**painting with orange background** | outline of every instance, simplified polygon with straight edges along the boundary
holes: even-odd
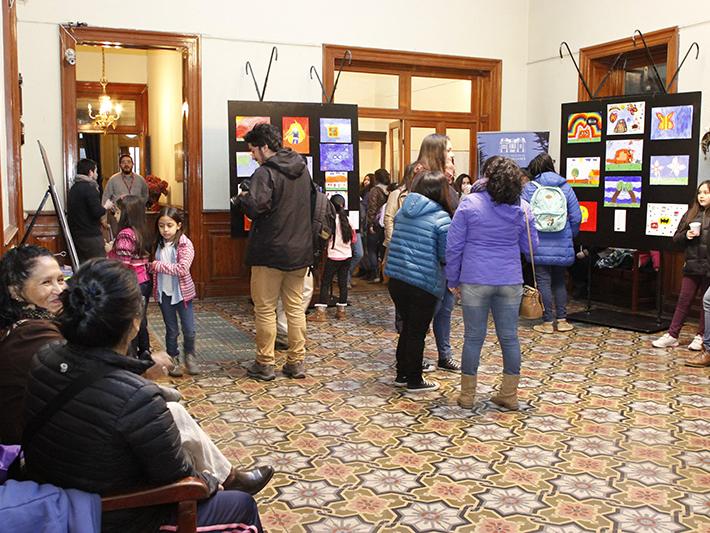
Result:
[[[310,153],[309,136],[309,121],[308,117],[283,117],[282,121],[283,133],[283,147],[290,148],[296,152],[306,154]]]

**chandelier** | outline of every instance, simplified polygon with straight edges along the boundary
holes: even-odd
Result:
[[[100,84],[102,88],[102,93],[99,99],[99,109],[97,114],[93,114],[92,104],[88,103],[88,110],[89,116],[93,121],[93,127],[103,130],[104,135],[111,126],[114,130],[122,112],[122,107],[119,103],[114,104],[111,100],[106,91],[106,87],[108,82],[105,73],[105,56],[104,49],[102,46],[101,51],[101,60],[102,62]]]

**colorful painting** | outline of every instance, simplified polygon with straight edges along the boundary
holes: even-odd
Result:
[[[600,112],[580,112],[571,114],[568,116],[568,124],[567,143],[586,143],[601,142],[602,130],[602,117]]]
[[[573,187],[598,187],[600,176],[600,157],[572,157],[566,159],[566,181]]]
[[[642,176],[606,176],[604,182],[604,207],[631,208],[640,208],[641,203],[642,185]]]
[[[643,140],[614,140],[606,142],[606,147],[605,170],[610,171],[640,171],[642,168],[643,146]]]
[[[624,135],[643,134],[644,130],[645,116],[645,102],[641,101],[639,102],[615,103],[607,105],[607,135]]]
[[[650,185],[675,185],[684,186],[688,184],[689,174],[689,155],[672,155],[668,156],[664,155],[652,155],[650,161]]]
[[[325,172],[325,191],[348,191],[348,176],[347,172]]]
[[[350,119],[327,118],[320,118],[320,139],[321,143],[352,143],[351,128],[351,123]]]
[[[579,204],[582,216],[582,218],[579,230],[589,232],[597,232],[597,202],[580,201]]]
[[[330,190],[331,191],[327,190],[325,192],[326,196],[330,199],[331,198],[335,195],[339,195],[343,197],[344,199],[345,206],[344,207],[347,211],[348,207],[348,196],[346,191]]]
[[[250,152],[236,152],[237,174],[238,177],[251,177],[254,172],[259,168],[259,164],[253,159]]]
[[[309,139],[309,117],[282,117],[283,137],[283,144],[284,148],[290,148],[299,153],[306,154],[310,152]]]
[[[646,235],[650,236],[673,237],[680,221],[689,207],[685,204],[648,203],[646,217]]]
[[[266,124],[270,124],[270,117],[244,116],[235,116],[236,126],[236,141],[243,141],[245,136],[255,125],[264,123]]]
[[[320,171],[354,171],[353,144],[320,144]]]
[[[684,105],[682,106],[673,106],[652,108],[651,113],[651,140],[688,139],[692,138],[693,110],[693,105]]]

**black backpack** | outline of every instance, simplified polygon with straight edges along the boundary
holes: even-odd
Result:
[[[335,208],[326,195],[317,188],[315,183],[312,180],[311,195],[312,229],[314,257],[318,260],[322,251],[325,247],[335,232],[336,224],[336,213]]]

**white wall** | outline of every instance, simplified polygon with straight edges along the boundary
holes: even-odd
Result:
[[[269,101],[320,101],[320,87],[307,76],[310,66],[322,67],[321,47],[324,43],[503,59],[502,128],[521,129],[527,115],[528,0],[449,0],[440,7],[427,0],[365,0],[341,6],[325,0],[305,0],[299,3],[275,1],[272,10],[231,0],[213,0],[199,4],[188,0],[104,0],[100,2],[85,0],[18,0],[20,71],[35,82],[33,90],[25,90],[25,109],[32,114],[25,123],[29,141],[40,136],[45,139],[56,173],[61,169],[61,121],[59,100],[58,23],[77,20],[96,26],[202,34],[203,84],[203,143],[204,207],[210,209],[228,208],[227,100],[257,100],[252,81],[244,72],[244,61],[251,60],[259,83],[263,82],[272,44],[279,47],[279,60],[274,64],[266,97]],[[30,205],[41,197],[41,191],[33,192],[38,173],[33,154],[23,154],[28,161],[25,167],[25,205]],[[441,20],[441,30],[432,27],[432,20]]]
[[[558,50],[561,41],[567,41],[578,63],[578,50],[582,48],[632,36],[636,28],[645,33],[674,26],[680,27],[680,61],[693,40],[700,45],[700,58],[696,62],[694,51],[688,58],[679,75],[678,92],[704,91],[701,115],[701,132],[710,129],[710,2],[706,0],[676,0],[670,3],[665,0],[598,0],[594,2],[561,0],[543,0],[532,3],[529,20],[529,52],[527,98],[527,130],[548,130],[552,133],[550,150],[554,158],[559,159],[560,133],[560,107],[562,103],[577,101],[577,74],[571,59],[565,54],[565,60],[559,59]],[[701,174],[710,179],[710,161],[704,161],[700,156]]]

